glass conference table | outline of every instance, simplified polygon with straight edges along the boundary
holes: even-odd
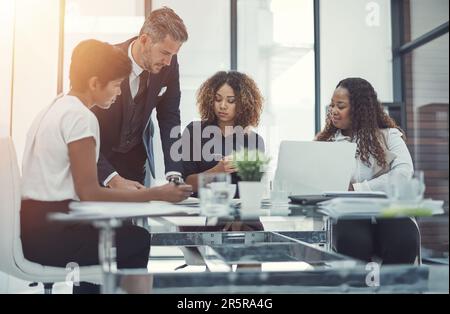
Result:
[[[120,215],[114,214],[90,215],[73,213],[52,215],[49,219],[71,223],[75,222],[90,223],[100,229],[99,257],[103,272],[102,293],[128,292],[133,293],[250,293],[353,292],[448,292],[448,266],[431,268],[422,266],[379,267],[375,264],[368,264],[337,253],[331,249],[333,220],[320,212],[316,206],[307,206],[284,204],[265,204],[260,212],[251,217],[241,217],[238,208],[233,208],[227,217],[203,217],[199,215],[199,209],[194,207],[190,210],[184,206],[182,211],[131,210]],[[150,232],[152,236],[152,247],[176,247],[183,248],[183,252],[206,266],[206,271],[201,273],[153,272],[150,262],[149,270],[117,270],[115,239],[115,229],[130,219]],[[250,225],[260,221],[264,227],[263,231],[245,231],[241,224]],[[437,278],[446,278],[447,285]],[[240,224],[239,231],[232,227]]]

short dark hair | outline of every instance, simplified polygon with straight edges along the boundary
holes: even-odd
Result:
[[[188,35],[186,27],[182,19],[170,8],[166,7],[162,7],[162,8],[152,11],[146,20],[140,31],[140,35],[145,34],[149,35],[153,42],[156,43],[163,41],[168,34],[172,40],[183,43],[188,40]]]
[[[124,78],[130,75],[132,69],[132,65],[131,61],[125,53],[118,48],[107,43],[92,39],[83,41],[76,46],[72,54],[70,70],[70,80],[71,88],[77,91],[86,91],[89,79],[93,77],[98,77],[101,84],[105,86],[111,81]]]

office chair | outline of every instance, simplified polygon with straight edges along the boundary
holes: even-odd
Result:
[[[44,294],[51,294],[54,282],[65,282],[69,272],[66,268],[50,267],[29,261],[24,257],[20,233],[20,210],[21,202],[20,179],[20,174],[13,142],[10,138],[0,138],[0,271],[4,272],[10,275],[26,281],[36,282],[40,282],[44,284]],[[80,277],[80,281],[95,283],[101,283],[101,270],[100,266],[90,266],[88,267],[80,267],[79,271]]]

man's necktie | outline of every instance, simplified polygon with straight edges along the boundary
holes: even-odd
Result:
[[[139,76],[139,88],[137,93],[135,97],[134,96],[134,101],[135,103],[139,103],[141,99],[145,94],[146,96],[147,86],[148,82],[149,72],[144,70]]]

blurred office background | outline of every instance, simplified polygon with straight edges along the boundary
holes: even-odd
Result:
[[[265,111],[258,131],[266,140],[266,146],[275,166],[280,142],[284,140],[311,140],[324,124],[326,108],[336,85],[344,77],[362,76],[373,83],[385,107],[406,132],[416,169],[424,171],[427,185],[426,197],[446,201],[448,214],[449,120],[449,0],[176,0],[1,0],[0,5],[0,136],[12,136],[21,162],[26,133],[35,115],[59,93],[68,90],[68,70],[71,52],[75,45],[83,39],[94,38],[117,44],[137,35],[147,13],[152,9],[166,5],[174,9],[184,20],[188,28],[190,39],[182,48],[179,55],[182,94],[181,107],[182,126],[199,119],[195,101],[196,91],[202,82],[217,71],[234,69],[245,72],[256,80],[265,98]],[[445,219],[420,222],[424,248],[448,252],[448,215]],[[163,165],[158,134],[155,143],[157,177],[163,177]],[[0,275],[0,292],[15,287]]]

